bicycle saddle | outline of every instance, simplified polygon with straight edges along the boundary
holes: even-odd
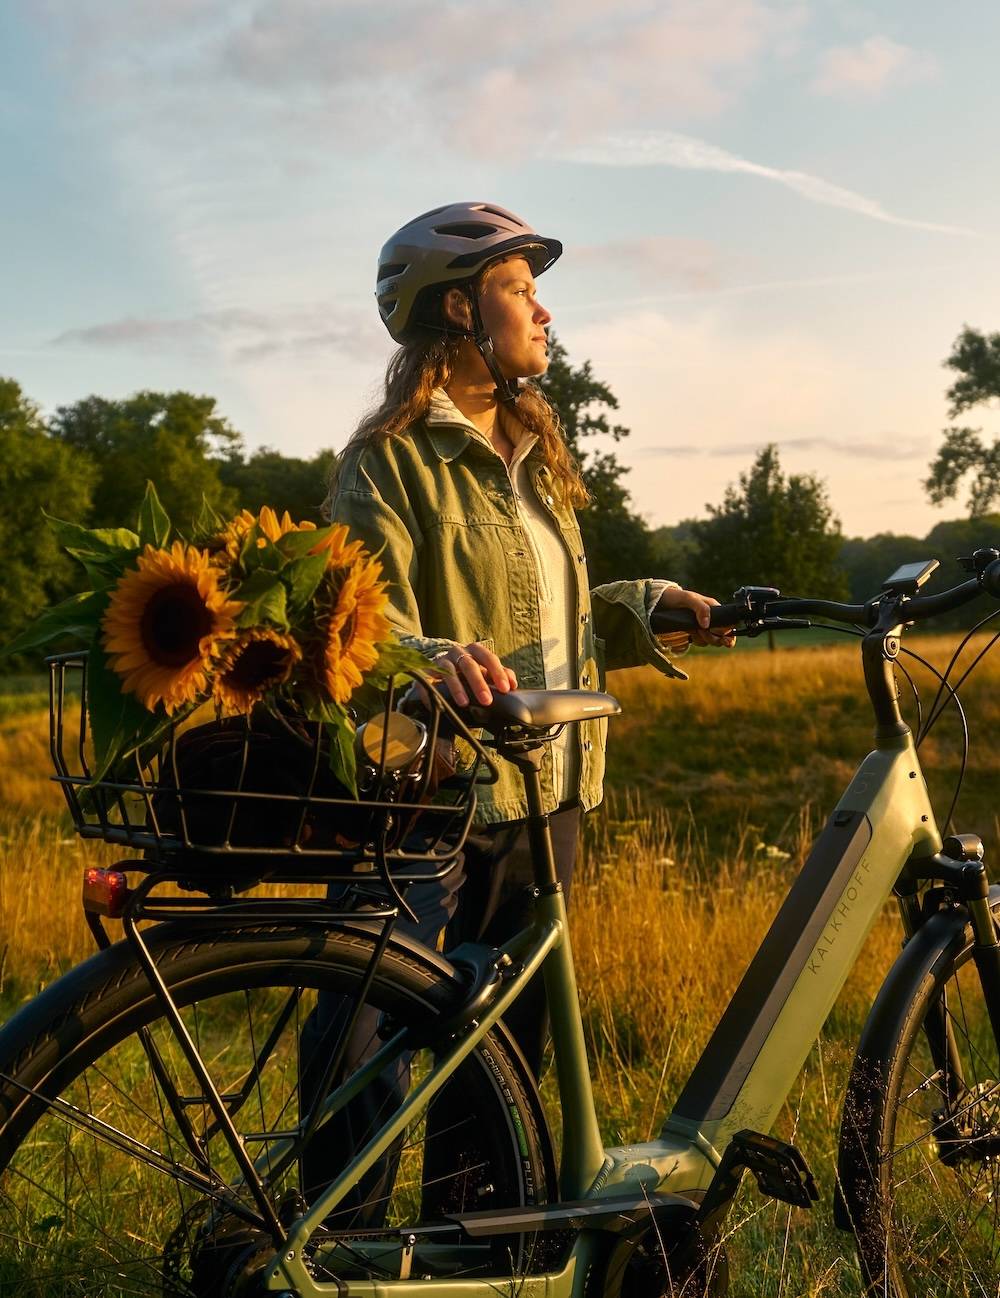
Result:
[[[478,706],[475,710],[484,716],[486,725],[494,732],[497,726],[523,726],[545,728],[583,720],[620,714],[621,707],[617,700],[609,694],[585,690],[515,690],[504,694],[494,691],[492,704],[484,707]]]

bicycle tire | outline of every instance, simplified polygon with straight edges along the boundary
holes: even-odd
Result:
[[[144,1294],[182,1298],[222,1298],[250,1291],[254,1270],[274,1247],[251,1217],[234,1216],[224,1204],[248,1202],[233,1175],[234,1163],[198,1097],[187,1094],[183,1106],[206,1144],[214,1191],[183,1179],[199,1166],[186,1147],[138,1034],[144,1027],[180,1080],[179,1056],[149,983],[122,942],[71,971],[15,1016],[0,1034],[0,1291],[15,1291],[23,1298]],[[170,924],[148,932],[147,943],[218,1085],[234,1093],[251,1076],[250,1096],[234,1119],[246,1135],[294,1127],[301,1028],[308,1003],[321,991],[343,996],[357,992],[377,937],[362,923],[332,930],[273,928],[195,935]],[[445,1105],[460,1095],[473,1119],[460,1134],[468,1155],[449,1181],[434,1190],[435,1214],[448,1206],[460,1211],[544,1202],[552,1187],[552,1154],[532,1080],[501,1024],[482,1040],[439,1097]],[[454,1005],[458,977],[438,957],[390,942],[365,1002],[402,1025]],[[398,1240],[402,1227],[423,1220],[421,1124],[413,1123],[383,1218],[385,1236]],[[338,1245],[338,1258],[318,1278],[336,1278],[337,1266],[372,1277],[385,1277],[384,1269],[360,1259],[356,1240]],[[61,1101],[74,1104],[142,1146],[110,1144],[102,1128],[76,1126]],[[518,1238],[506,1237],[479,1259],[486,1268],[518,1268]],[[270,1032],[294,1000],[295,1009],[274,1049],[252,1074]],[[269,1188],[276,1204],[294,1202],[294,1169]],[[151,1164],[142,1147],[166,1154],[167,1167]]]
[[[868,1018],[845,1096],[839,1163],[840,1223],[854,1231],[865,1291],[872,1298],[1000,1298],[1000,1064],[963,911],[940,912],[907,944]],[[955,1052],[945,1045],[950,1034]]]

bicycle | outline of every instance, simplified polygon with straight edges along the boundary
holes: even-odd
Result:
[[[566,723],[619,710],[609,694],[515,691],[462,718],[437,698],[430,738],[446,713],[488,778],[498,755],[523,773],[535,861],[534,922],[500,949],[466,948],[442,957],[393,931],[411,880],[449,868],[474,814],[476,777],[459,781],[445,806],[416,796],[434,744],[389,761],[390,705],[369,749],[373,782],[367,804],[301,791],[273,805],[299,828],[264,847],[232,839],[239,798],[268,798],[233,782],[224,789],[183,790],[183,780],[92,783],[64,766],[65,656],[53,660],[53,753],[80,832],[145,848],[149,855],[85,877],[85,911],[100,950],[51,986],[0,1031],[0,1277],[22,1294],[156,1293],[175,1298],[291,1297],[626,1298],[726,1293],[725,1222],[746,1169],[773,1198],[807,1208],[818,1194],[802,1153],[768,1133],[885,901],[896,896],[905,942],[863,1030],[843,1107],[836,1212],[839,1226],[854,1231],[865,1292],[905,1298],[1000,1294],[1000,944],[997,933],[1000,888],[989,885],[980,840],[970,834],[940,836],[910,730],[901,717],[895,674],[904,629],[1000,589],[1000,551],[976,551],[969,580],[937,596],[918,593],[936,563],[903,565],[864,606],[792,597],[750,586],[712,618],[751,634],[824,622],[858,629],[876,741],[834,809],[656,1140],[606,1150],[599,1135],[562,896],[540,800],[538,769],[544,746]],[[564,1139],[558,1168],[537,1088],[503,1022],[504,1013],[539,968],[548,994]],[[411,1084],[356,1137],[311,1203],[302,1195],[298,1164],[314,1132],[347,1116],[403,1062]],[[355,878],[353,910],[319,899],[241,897],[238,890],[262,875],[293,882]],[[303,1084],[302,1022],[320,994],[346,1007],[320,1053],[322,1074]],[[191,867],[191,811],[215,799],[230,819]],[[325,806],[355,817],[342,841],[311,846],[301,827]],[[655,614],[657,630],[689,628],[689,613]],[[375,1019],[373,1041],[352,1040],[363,1006]],[[180,808],[170,826],[158,825],[159,797]],[[103,920],[120,918],[126,939],[112,946]],[[952,695],[947,671],[926,727]],[[465,723],[484,725],[493,738],[480,740]],[[164,884],[200,890],[166,896]]]

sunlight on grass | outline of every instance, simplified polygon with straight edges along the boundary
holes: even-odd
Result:
[[[605,1139],[613,1143],[654,1137],[808,850],[811,838],[870,744],[871,722],[863,695],[857,646],[848,643],[791,653],[699,654],[690,661],[690,683],[665,681],[650,670],[614,674],[607,685],[625,707],[612,732],[608,800],[586,826],[582,865],[573,886],[571,915],[584,1015]],[[745,1190],[731,1224],[732,1295],[802,1298],[859,1293],[851,1239],[833,1229],[831,1207],[841,1101],[855,1041],[875,992],[900,946],[891,908],[876,926],[782,1115],[778,1131],[802,1148],[820,1185],[822,1200],[812,1213],[792,1211]],[[9,1012],[53,977],[89,954],[93,947],[78,905],[83,863],[115,859],[112,850],[84,846],[72,837],[59,789],[48,781],[47,717],[37,707],[12,715],[0,708],[0,1013]],[[988,661],[964,691],[973,731],[973,754],[959,813],[959,828],[977,828],[996,856],[996,789],[1000,750],[984,740],[997,715],[1000,661]],[[946,809],[962,757],[958,727],[946,714],[922,752],[933,797]],[[922,637],[913,644],[943,666],[954,642],[952,637]],[[551,1075],[543,1089],[553,1099]]]

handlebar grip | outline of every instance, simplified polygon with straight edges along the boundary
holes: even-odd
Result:
[[[663,609],[659,607],[650,614],[650,624],[653,632],[659,634],[674,631],[683,631],[690,632],[698,629],[698,623],[692,610],[687,608]],[[714,605],[710,611],[710,627],[730,627],[742,624],[745,619],[747,610],[744,604],[730,604]]]

